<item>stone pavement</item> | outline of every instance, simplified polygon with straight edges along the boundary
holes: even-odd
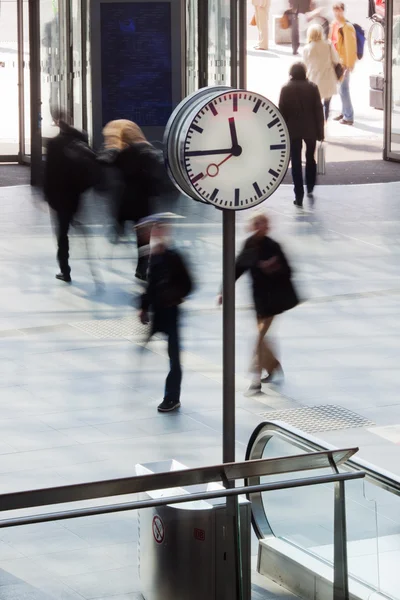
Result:
[[[55,247],[46,207],[29,187],[0,188],[1,223],[0,252],[1,269],[0,322],[0,493],[133,475],[135,463],[174,458],[190,466],[215,463],[221,460],[221,311],[214,305],[221,278],[221,215],[216,209],[182,198],[161,208],[174,213],[174,241],[189,256],[197,280],[197,291],[184,307],[183,336],[185,369],[181,412],[169,415],[157,415],[156,406],[162,394],[167,365],[164,342],[157,339],[142,353],[138,344],[144,337],[131,305],[141,286],[132,282],[134,246],[129,239],[114,247],[105,240],[107,222],[100,198],[87,200],[92,210],[82,217],[89,228],[89,262],[84,240],[77,234],[71,240],[72,287],[55,282]],[[296,409],[307,407],[304,427],[318,437],[339,446],[360,445],[360,456],[394,473],[400,474],[399,325],[399,231],[398,184],[318,188],[315,211],[294,212],[291,187],[283,186],[265,205],[271,215],[275,237],[283,243],[292,261],[303,304],[278,320],[276,330],[286,377],[281,387],[265,388],[259,397],[245,398],[247,367],[254,337],[254,316],[250,307],[249,285],[245,277],[237,284],[237,459],[243,458],[249,435],[260,421],[281,417],[296,425]],[[43,595],[59,599],[108,598],[133,600],[140,589],[135,570],[137,534],[135,514],[119,514],[0,531],[0,569],[19,581],[4,580],[11,590],[0,598],[22,597],[12,588],[25,582]],[[346,429],[333,429],[329,410],[342,411]],[[247,213],[237,216],[238,245],[244,236]],[[266,599],[280,592],[275,587],[263,592]],[[320,418],[315,421],[313,407],[320,407]],[[92,274],[100,281],[105,285],[94,285]]]

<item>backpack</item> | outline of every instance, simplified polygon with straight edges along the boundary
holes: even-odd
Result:
[[[364,53],[364,48],[366,40],[365,33],[364,29],[359,25],[355,23],[353,25],[356,34],[357,48],[357,57],[360,61],[363,57]]]
[[[101,168],[97,160],[96,155],[86,142],[78,139],[74,139],[64,148],[64,155],[66,159],[70,176],[71,187],[80,194],[97,185],[101,178]]]

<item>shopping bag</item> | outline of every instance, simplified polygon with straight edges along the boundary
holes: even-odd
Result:
[[[256,26],[256,18],[254,13],[251,19],[250,24],[252,26]]]
[[[325,149],[325,144],[321,141],[318,147],[317,154],[317,174],[320,175],[325,175],[326,171]]]

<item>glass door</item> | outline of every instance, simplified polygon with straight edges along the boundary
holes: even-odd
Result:
[[[17,0],[0,1],[0,91],[0,161],[17,161],[20,150],[20,141],[19,106],[19,87],[18,38],[18,9]]]
[[[384,152],[384,158],[391,160],[400,161],[400,0],[393,0],[393,2],[386,3],[386,24],[385,65],[386,74],[385,93],[385,129]]]

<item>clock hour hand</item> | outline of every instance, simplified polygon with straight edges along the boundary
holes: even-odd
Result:
[[[232,148],[228,148],[230,149],[221,149],[207,150],[203,150],[189,151],[185,153],[185,156],[188,157],[216,155],[227,154],[231,154],[232,152]]]

